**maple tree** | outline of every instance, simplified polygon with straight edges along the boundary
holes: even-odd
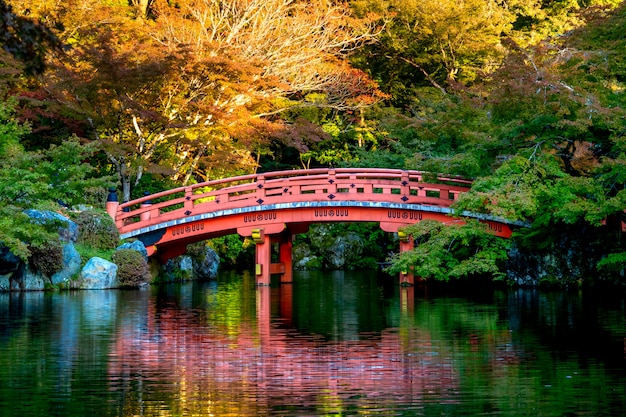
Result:
[[[425,96],[420,97],[420,106],[412,106],[416,155],[428,155],[416,165],[421,169],[468,174],[462,170],[476,161],[473,172],[479,178],[455,206],[458,213],[465,211],[494,215],[531,226],[517,230],[516,239],[519,244],[534,251],[551,250],[566,236],[577,236],[577,231],[586,231],[590,244],[603,246],[610,255],[597,263],[597,268],[606,270],[623,268],[626,253],[614,233],[621,230],[620,219],[624,219],[625,200],[623,166],[624,157],[623,64],[624,60],[622,31],[625,9],[623,4],[616,9],[596,8],[583,17],[587,25],[566,35],[533,44],[520,35],[503,39],[502,44],[508,50],[501,66],[470,86],[456,85],[451,92],[454,113],[443,116],[436,113],[437,105],[424,106]],[[452,255],[441,242],[452,243],[452,231],[435,229],[429,231],[432,244],[426,244],[414,253],[401,256],[395,262],[403,269],[412,262],[424,274],[440,274],[449,266],[434,261]],[[570,18],[563,27],[573,28],[575,15],[563,13]],[[549,14],[555,10],[543,10]]]
[[[256,1],[180,1],[175,6],[166,1],[100,2],[89,0],[75,0],[67,4],[42,7],[33,3],[31,13],[39,13],[41,20],[61,21],[65,29],[60,35],[72,48],[64,59],[59,59],[43,81],[46,88],[74,114],[86,121],[95,138],[106,143],[109,159],[119,176],[124,198],[129,200],[132,188],[138,186],[146,170],[163,173],[179,182],[208,179],[209,175],[255,170],[260,153],[267,152],[267,141],[289,127],[277,115],[293,107],[330,107],[341,110],[370,105],[381,97],[376,84],[363,73],[347,65],[344,57],[377,35],[368,20],[352,19],[343,5],[320,2],[313,7],[307,2],[290,0]]]
[[[44,70],[46,55],[50,50],[62,50],[63,46],[59,39],[51,29],[25,16],[16,14],[11,5],[6,3],[4,0],[0,0],[0,45],[2,45],[2,49],[23,63],[25,72],[29,74],[41,73]]]
[[[472,82],[480,73],[497,67],[505,52],[500,43],[501,35],[510,26],[513,16],[503,5],[496,1],[473,0],[460,3],[452,0],[402,1],[389,1],[383,2],[362,0],[354,4],[360,10],[374,10],[387,16],[389,20],[381,37],[380,42],[366,49],[367,54],[363,58],[365,65],[382,77],[385,85],[396,95],[400,95],[412,86],[431,86],[446,95],[448,81]]]

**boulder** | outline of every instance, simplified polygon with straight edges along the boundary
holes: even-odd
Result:
[[[356,260],[362,255],[364,247],[364,243],[361,237],[355,232],[348,231],[338,234],[331,224],[319,224],[312,226],[309,230],[309,237],[311,244],[311,252],[320,254],[323,258],[324,268],[331,270],[342,270],[347,268],[351,262]]]
[[[51,276],[50,280],[55,286],[69,281],[80,272],[82,260],[80,255],[72,243],[71,242],[64,245],[63,250],[63,268]]]
[[[166,281],[181,281],[189,280],[193,279],[193,262],[192,258],[188,255],[183,255],[172,259],[167,260],[163,268],[163,275]]]
[[[333,270],[342,270],[347,268],[351,262],[356,261],[361,255],[363,250],[364,244],[360,236],[355,233],[348,232],[344,235],[337,237],[327,249],[326,254],[326,258],[328,262],[328,267]]]
[[[117,280],[117,271],[118,267],[113,263],[98,257],[95,257],[90,259],[81,271],[79,281],[76,286],[81,289],[106,289],[119,287],[119,283]]]
[[[314,254],[308,244],[301,243],[293,246],[292,252],[293,270],[320,270],[323,262],[323,258]]]
[[[45,286],[48,281],[44,275],[40,272],[35,270],[27,264],[25,268],[23,273],[20,278],[16,279],[15,274],[12,282],[12,286],[11,290],[16,291],[41,291],[45,289]]]
[[[51,211],[45,211],[30,209],[24,211],[24,213],[30,217],[37,224],[44,224],[52,222],[58,222],[63,225],[59,228],[59,233],[61,240],[69,242],[76,242],[79,234],[79,229],[77,224],[61,214]]]
[[[202,249],[194,254],[193,261],[193,271],[197,279],[212,279],[216,277],[218,272],[220,261],[219,255],[210,247],[205,245]]]
[[[139,240],[136,240],[131,242],[127,242],[117,247],[116,250],[127,249],[135,250],[143,255],[145,260],[147,261],[148,259],[148,253],[146,248],[143,242]]]
[[[6,292],[10,291],[10,284],[11,274],[3,274],[5,275],[0,275],[0,292]]]
[[[16,271],[19,267],[22,262],[20,258],[15,255],[5,246],[0,245],[0,275],[8,275]]]

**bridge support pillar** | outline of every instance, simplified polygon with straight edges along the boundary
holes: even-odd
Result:
[[[402,231],[399,231],[398,234],[400,242],[400,253],[406,252],[412,250],[414,247],[413,242],[411,237]],[[415,281],[413,271],[409,270],[401,272],[399,277],[401,286],[413,286]]]
[[[282,264],[281,279],[280,278],[281,283],[291,283],[293,280],[292,248],[292,241],[291,234],[283,235],[279,244],[279,262]]]
[[[255,272],[257,285],[270,285],[271,275],[279,274],[281,283],[291,283],[293,275],[292,248],[292,235],[288,232],[272,235],[265,233],[264,229],[252,229],[252,238],[256,245],[256,259]],[[278,263],[272,263],[272,256],[273,244],[278,244]]]
[[[270,270],[271,262],[271,240],[270,235],[266,235],[262,229],[256,229],[252,231],[252,238],[256,245],[256,259],[255,272],[257,285],[270,285],[270,280],[271,274]]]

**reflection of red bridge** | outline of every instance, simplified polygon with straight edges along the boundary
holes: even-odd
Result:
[[[427,219],[445,222],[460,221],[449,216],[451,204],[471,186],[471,181],[457,177],[438,176],[435,183],[427,183],[422,172],[384,169],[314,169],[276,172],[242,176],[207,182],[165,191],[121,204],[111,197],[107,203],[107,210],[116,222],[122,238],[136,237],[145,244],[151,257],[156,254],[163,260],[185,253],[186,244],[235,233],[252,238],[256,242],[257,263],[256,272],[258,284],[269,284],[271,274],[281,274],[283,281],[291,281],[291,238],[293,234],[305,232],[312,223],[335,222],[377,222],[385,232],[398,232],[401,227]],[[497,236],[510,237],[512,231],[507,223],[493,219],[482,219]],[[271,243],[279,243],[279,263],[271,263]],[[412,244],[401,232],[401,251],[409,250]],[[400,278],[404,282],[413,283],[413,278],[409,273]]]
[[[150,402],[154,400],[154,390],[172,390],[170,394],[185,406],[185,414],[194,415],[237,415],[246,416],[275,415],[276,410],[283,408],[285,415],[302,415],[288,412],[325,408],[328,414],[339,415],[348,410],[372,411],[372,407],[391,407],[399,403],[411,405],[433,398],[447,402],[457,402],[460,385],[457,359],[442,340],[433,339],[427,329],[421,329],[405,324],[402,329],[394,328],[385,329],[377,334],[367,334],[353,340],[328,341],[318,335],[301,333],[295,329],[278,327],[284,320],[291,321],[291,316],[272,321],[270,299],[280,300],[281,306],[291,303],[281,291],[292,286],[282,286],[279,298],[265,285],[257,289],[256,323],[251,317],[240,317],[222,321],[205,317],[212,309],[195,309],[193,313],[177,308],[175,304],[150,302],[140,322],[128,321],[120,325],[110,355],[108,372],[112,390],[119,389],[128,393],[135,388],[145,407],[145,414],[151,414]],[[219,328],[227,322],[233,327]],[[410,317],[413,311],[401,313]],[[134,383],[136,388],[122,385]],[[157,407],[162,405],[159,397]]]

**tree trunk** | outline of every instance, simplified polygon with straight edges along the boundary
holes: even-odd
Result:
[[[150,8],[153,0],[132,0],[132,2],[136,9],[138,18],[142,19],[146,19],[148,16],[150,12]]]

